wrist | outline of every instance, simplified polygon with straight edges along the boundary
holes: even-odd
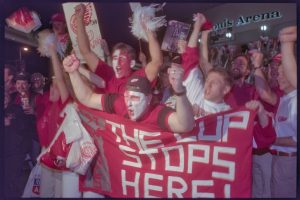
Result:
[[[174,95],[179,96],[184,96],[186,93],[186,89],[183,85],[182,90],[178,91],[172,90],[174,91]]]
[[[254,67],[254,70],[261,68],[262,68],[262,65],[256,67]]]

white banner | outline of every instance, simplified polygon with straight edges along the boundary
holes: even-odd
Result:
[[[84,15],[84,23],[85,27],[90,43],[90,47],[93,52],[100,58],[104,61],[104,53],[100,42],[102,38],[101,36],[100,29],[94,4],[90,2],[78,2],[76,3],[63,3],[63,9],[65,14],[67,25],[67,26],[74,50],[76,55],[80,60],[81,63],[86,63],[80,53],[77,41],[77,29],[75,13],[75,8],[78,4],[83,3],[86,7],[86,11]]]

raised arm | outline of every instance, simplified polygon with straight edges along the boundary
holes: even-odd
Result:
[[[201,57],[200,62],[200,66],[203,70],[206,75],[213,67],[211,63],[209,62],[208,53],[208,36],[211,31],[212,30],[204,30],[206,31],[202,31],[201,37],[200,50],[200,55]]]
[[[56,82],[60,95],[60,97],[63,104],[66,101],[69,96],[69,92],[67,88],[65,80],[63,74],[63,67],[61,61],[58,56],[55,45],[51,44],[52,45],[49,45],[51,56],[51,60],[53,69]]]
[[[283,29],[279,32],[279,38],[281,45],[282,63],[284,71],[285,74],[290,83],[293,87],[297,88],[297,67],[296,58],[294,52],[295,43],[297,39],[297,27],[295,26],[291,26]]]
[[[168,120],[169,127],[175,132],[180,133],[191,131],[194,127],[195,121],[194,123],[193,111],[192,106],[188,99],[186,95],[186,90],[184,86],[183,85],[183,79],[182,81],[184,71],[182,68],[175,66],[171,66],[168,70],[170,84],[171,84],[176,96],[176,112],[171,114]]]
[[[252,50],[251,52],[250,50],[251,56],[251,61],[254,68],[255,86],[258,93],[261,99],[266,102],[272,105],[275,105],[277,101],[277,96],[272,90],[270,87],[262,70],[263,56],[263,54],[257,50]]]
[[[87,78],[88,80],[99,88],[105,88],[106,86],[106,84],[104,80],[100,77],[94,73],[87,69],[82,66],[80,66],[78,70],[79,70],[80,74],[81,74]]]
[[[80,64],[79,61],[74,54],[72,54],[64,59],[63,62],[64,69],[68,72],[70,77],[74,92],[78,100],[84,105],[91,108],[97,109],[102,111],[102,107],[101,100],[102,96],[103,95],[94,93],[91,89],[87,84],[88,83],[84,82],[78,70]]]
[[[149,63],[147,64],[145,68],[145,72],[147,77],[150,82],[156,79],[158,75],[160,67],[163,63],[163,58],[159,43],[156,37],[156,34],[153,32],[144,27],[144,29],[147,35],[148,39],[149,50],[151,59]]]
[[[98,56],[91,50],[89,42],[89,39],[85,29],[84,20],[85,7],[84,4],[80,4],[75,7],[75,11],[77,30],[77,39],[78,45],[80,52],[87,63],[87,64],[92,72],[94,72],[96,71],[99,60]]]
[[[141,51],[140,50],[139,54],[138,58],[139,56],[139,60],[143,67],[147,65],[147,59],[145,54]]]
[[[112,66],[112,60],[111,53],[110,53],[108,45],[105,39],[101,39],[100,42],[102,48],[104,52],[104,54],[106,58],[106,63],[110,66]]]
[[[189,39],[188,43],[188,47],[194,48],[192,47],[198,47],[198,38],[202,25],[205,23],[206,19],[204,15],[200,13],[195,13],[193,17],[194,17],[194,22],[195,20],[193,30]]]

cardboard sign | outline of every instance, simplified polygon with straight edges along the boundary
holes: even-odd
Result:
[[[190,24],[185,23],[174,20],[172,20],[168,22],[168,26],[162,43],[161,49],[165,51],[169,51],[177,53],[178,51],[177,45],[177,41],[180,39],[186,40],[191,26]]]
[[[67,26],[73,47],[74,50],[76,55],[80,60],[81,63],[86,63],[80,53],[77,40],[77,30],[75,12],[75,8],[78,4],[83,3],[86,7],[86,11],[84,15],[84,23],[87,34],[89,39],[90,45],[91,50],[101,59],[104,60],[104,52],[101,46],[100,42],[102,38],[101,35],[96,12],[94,4],[90,2],[79,2],[77,3],[63,3],[63,9],[65,14],[67,25]]]

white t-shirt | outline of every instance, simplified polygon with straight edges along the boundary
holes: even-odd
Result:
[[[274,126],[276,133],[277,138],[283,137],[287,137],[292,136],[293,140],[297,143],[297,90],[293,90],[293,91],[281,97],[280,100],[278,108],[274,121]],[[294,147],[288,147],[272,145],[270,149],[276,149],[277,151],[288,152],[296,152],[298,148]]]
[[[229,105],[224,102],[220,103],[215,103],[204,99],[204,80],[203,75],[201,71],[198,67],[194,67],[189,73],[187,77],[183,82],[183,84],[186,88],[187,92],[186,94],[188,99],[191,103],[193,105],[198,105],[202,110],[201,115],[196,117],[197,118],[205,116],[208,114],[216,113],[228,110],[231,108]],[[164,103],[168,106],[174,108],[175,108],[176,104],[176,97],[174,96],[170,96]]]
[[[215,103],[210,101],[203,98],[202,101],[199,102],[199,104],[196,104],[201,108],[200,113],[197,117],[196,115],[195,118],[198,118],[206,116],[210,114],[218,113],[221,112],[226,111],[232,108],[227,104],[225,102],[219,103]]]

